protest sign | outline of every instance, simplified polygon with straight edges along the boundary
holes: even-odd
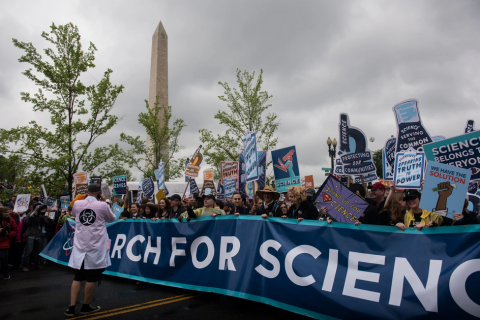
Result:
[[[141,184],[142,184],[142,189],[143,195],[147,197],[149,199],[153,199],[154,195],[154,189],[155,191],[153,179],[151,178],[147,178],[143,180]]]
[[[387,140],[385,144],[384,150],[383,150],[385,154],[384,157],[385,157],[384,162],[389,166],[390,170],[389,172],[393,175],[394,171],[395,158],[396,148],[396,138],[392,136],[392,137]],[[383,167],[384,169],[385,172],[385,163]]]
[[[453,219],[453,215],[457,213],[462,213],[470,179],[471,174],[470,170],[455,167],[444,164],[429,161],[426,173],[420,204],[421,208],[447,217]]]
[[[28,208],[30,200],[31,195],[29,194],[18,194],[14,206],[13,212],[20,212],[22,213],[28,210]]]
[[[238,161],[230,161],[226,160],[220,162],[220,172],[221,176],[222,184],[224,184],[224,179],[235,179],[238,187]]]
[[[396,152],[407,151],[410,147],[418,151],[426,144],[432,142],[432,139],[422,123],[418,106],[418,101],[415,99],[409,99],[396,104],[392,109],[396,119],[397,127],[397,131]]]
[[[164,191],[165,195],[169,195],[169,193],[168,189],[166,185],[164,185]]]
[[[100,184],[101,186],[102,181],[102,177],[100,176],[92,176],[90,180],[90,183]]]
[[[112,197],[109,186],[107,183],[102,183],[101,186],[102,193],[105,197],[106,199],[110,199]]]
[[[464,130],[464,133],[468,133],[472,132],[477,131],[475,128],[474,121],[475,120],[467,120]]]
[[[74,179],[74,183],[77,185],[78,184],[87,184],[88,186],[88,177],[86,172],[78,172],[73,175]]]
[[[155,176],[157,181],[157,186],[158,190],[163,189],[165,189],[165,163],[164,163],[161,161],[158,166],[158,169],[154,171]]]
[[[304,188],[306,189],[310,188],[314,188],[314,180],[313,175],[307,175],[309,176],[305,176],[304,179],[305,184]]]
[[[115,202],[112,207],[113,208],[113,212],[116,218],[119,219],[120,216],[123,211],[123,208],[117,204]]]
[[[39,202],[42,202],[40,203],[45,204],[46,202],[47,196],[46,191],[44,185],[41,185],[40,189]]]
[[[476,194],[478,190],[479,186],[479,181],[470,181],[468,187],[468,193],[472,194]]]
[[[317,208],[326,207],[328,215],[338,222],[353,223],[361,216],[368,205],[362,198],[353,193],[338,180],[333,175],[329,175],[317,192],[314,197],[314,204]]]
[[[475,215],[475,216],[479,214],[480,208],[480,196],[476,194],[467,194],[468,199],[469,203],[467,207],[467,211],[468,210]]]
[[[234,192],[236,192],[236,180],[234,179],[225,179],[224,181],[225,185],[224,186],[225,194],[225,198],[227,199],[231,199],[233,196]]]
[[[160,189],[156,194],[155,196],[157,200],[157,202],[160,202],[161,199],[165,199],[167,198],[163,190],[164,189]]]
[[[378,180],[378,177],[376,173],[371,173],[364,176],[364,181],[362,181],[366,183],[368,182],[372,182]],[[355,176],[354,181],[354,183],[358,183],[361,184],[362,182],[361,176]]]
[[[222,183],[222,182],[221,178],[218,182],[217,187],[217,197],[215,197],[219,200],[225,200],[225,190]],[[237,181],[236,179],[233,180]],[[235,183],[237,184],[236,181]]]
[[[212,180],[213,182],[214,176],[214,170],[212,169],[205,169],[203,172],[203,177],[204,181],[207,180]]]
[[[393,180],[393,167],[392,167],[387,159],[387,153],[384,148],[384,150],[382,150],[382,155],[383,173],[383,179],[386,180]]]
[[[471,170],[472,172],[471,180],[476,180],[480,179],[480,131],[473,131],[473,132],[454,137],[437,142],[433,142],[423,146],[427,161],[433,161],[457,167]]]
[[[447,138],[444,136],[440,136],[440,135],[438,136],[433,136],[432,138],[433,142],[444,140]]]
[[[120,176],[116,176],[112,178],[113,182],[113,194],[116,195],[126,195],[127,191],[126,186],[127,188],[127,177],[126,175],[122,175]]]
[[[71,196],[62,196],[60,197],[61,209],[68,209],[70,202],[71,202],[70,197]]]
[[[410,148],[407,152],[397,152],[396,155],[395,169],[394,180],[396,188],[401,189],[420,189],[423,177],[423,173],[425,161],[424,159],[425,157],[424,153],[418,152]]]
[[[274,162],[274,171],[276,190],[278,192],[286,192],[290,186],[301,186],[300,176],[297,157],[296,150],[295,146],[285,148],[271,151],[272,159],[273,164]]]
[[[194,178],[190,178],[189,189],[190,187],[190,193],[193,194],[200,194],[200,191],[197,184],[196,183],[195,179]]]
[[[252,132],[248,132],[243,142],[244,149],[245,173],[245,177],[247,182],[254,181],[259,178],[258,167],[258,156],[257,152],[256,133]]]
[[[213,180],[207,180],[206,182],[205,180],[202,187],[201,196],[211,194],[216,197],[216,191],[215,186]]]
[[[266,168],[267,164],[266,159],[267,154],[266,151],[257,151],[259,180],[248,182],[247,183],[245,175],[245,165],[244,160],[243,153],[239,153],[238,172],[238,190],[241,195],[249,199],[253,199],[254,196],[253,191],[263,190],[266,184]]]
[[[202,146],[200,145],[198,149],[195,152],[191,159],[189,164],[187,164],[187,167],[185,171],[185,176],[192,177],[198,177],[199,172],[200,168],[200,164],[201,164],[203,160],[203,156],[201,152],[201,150]]]
[[[51,197],[47,197],[46,204],[49,209],[53,210],[57,210],[57,201],[56,199]]]
[[[342,113],[341,112],[339,120],[339,127],[340,141],[338,154],[341,165],[341,169],[342,173],[336,170],[333,172],[341,175],[365,175],[372,172],[376,172],[376,168],[373,161],[372,152],[368,149],[366,136],[360,129],[350,125],[348,114]]]
[[[75,187],[75,197],[80,194],[82,195],[86,195],[88,192],[88,184],[86,183],[84,184],[76,184]]]
[[[137,196],[137,201],[135,201],[141,205],[142,203],[142,187],[143,177],[143,173],[141,173],[140,176],[138,187]]]

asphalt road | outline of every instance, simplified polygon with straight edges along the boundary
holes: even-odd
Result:
[[[242,299],[216,294],[205,293],[145,283],[137,283],[137,281],[104,275],[101,286],[96,288],[91,304],[103,308],[100,312],[86,316],[80,316],[80,310],[83,299],[83,288],[77,306],[77,315],[74,319],[187,319],[255,319],[270,320],[287,319],[292,320],[309,318],[264,304]],[[70,293],[70,288],[74,273],[72,269],[49,261],[43,270],[32,270],[28,273],[17,270],[11,270],[11,280],[5,281],[0,277],[0,319],[37,319],[65,319],[63,312],[68,308]]]

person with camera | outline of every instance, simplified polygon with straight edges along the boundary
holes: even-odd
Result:
[[[69,308],[63,313],[68,317],[74,317],[77,300],[82,287],[82,282],[86,280],[84,301],[80,313],[84,315],[97,312],[101,309],[99,306],[91,307],[90,303],[95,287],[95,282],[101,282],[102,274],[106,268],[112,264],[109,255],[110,241],[107,234],[106,223],[115,221],[116,217],[110,209],[109,205],[105,202],[105,198],[101,193],[101,185],[97,183],[91,183],[88,187],[88,195],[86,199],[75,201],[72,208],[72,215],[75,219],[75,234],[72,253],[70,257],[68,265],[76,270],[73,282],[71,288],[71,298]]]
[[[18,229],[15,220],[11,216],[11,209],[7,207],[2,207],[0,210],[1,217],[0,228],[0,256],[1,270],[4,275],[4,280],[9,280],[10,278],[8,266],[8,251],[10,247],[10,243],[15,237]]]
[[[44,267],[39,265],[39,254],[43,247],[43,240],[46,236],[45,231],[45,227],[48,227],[50,223],[48,219],[46,218],[47,206],[40,203],[40,202],[35,205],[34,210],[24,221],[23,228],[27,227],[26,228],[26,243],[23,256],[22,263],[22,271],[27,272],[30,270],[28,268],[30,257],[33,251],[35,252],[34,261],[34,269],[43,269]]]

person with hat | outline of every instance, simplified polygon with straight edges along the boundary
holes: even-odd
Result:
[[[366,199],[366,200],[369,204],[373,205],[377,208],[378,212],[382,211],[385,205],[385,185],[380,182],[375,182],[375,183],[367,187],[370,189],[371,194],[371,198]]]
[[[279,217],[282,215],[277,203],[280,197],[280,193],[276,192],[274,188],[270,186],[265,186],[263,190],[256,191],[256,195],[263,201],[262,205],[259,207],[258,212],[263,218],[272,217]]]
[[[306,200],[311,203],[314,204],[314,199],[315,193],[316,193],[314,188],[308,188],[304,191],[306,192],[307,198]]]
[[[224,211],[218,208],[215,208],[215,196],[211,194],[203,196],[204,202],[204,206],[201,208],[193,210],[191,207],[187,207],[187,211],[180,215],[181,216],[177,219],[182,222],[182,218],[186,218],[188,222],[188,220],[192,218],[210,216],[214,218],[218,215],[225,215]]]
[[[68,263],[69,267],[77,270],[74,277],[71,288],[71,298],[69,308],[64,312],[65,316],[70,317],[75,316],[75,309],[78,297],[82,287],[82,282],[86,280],[84,301],[80,313],[83,315],[97,312],[101,309],[99,306],[91,307],[90,303],[95,287],[95,282],[101,282],[102,274],[106,267],[111,265],[109,253],[109,241],[106,227],[106,223],[115,221],[116,218],[108,205],[105,201],[105,197],[101,193],[101,185],[97,183],[91,183],[88,187],[88,196],[83,200],[76,200],[72,208],[72,215],[75,219],[76,223],[75,234],[72,252]]]
[[[180,216],[186,212],[187,211],[183,208],[181,200],[182,200],[180,195],[178,194],[173,194],[170,198],[170,204],[171,208],[167,211],[166,212],[162,218],[163,219],[167,218],[168,219],[179,219]]]
[[[406,191],[404,199],[410,209],[407,212],[404,217],[404,223],[396,225],[403,231],[408,227],[414,227],[420,231],[424,227],[429,227],[438,226],[442,225],[443,217],[437,214],[420,208],[419,206],[421,194],[418,190],[410,189]]]

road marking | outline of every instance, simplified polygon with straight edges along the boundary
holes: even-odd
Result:
[[[92,320],[95,319],[99,319],[121,314],[139,310],[167,304],[189,299],[193,298],[198,296],[198,294],[187,294],[152,301],[145,303],[138,304],[120,308],[94,313],[87,315],[81,315],[72,319],[83,319],[87,318]]]

